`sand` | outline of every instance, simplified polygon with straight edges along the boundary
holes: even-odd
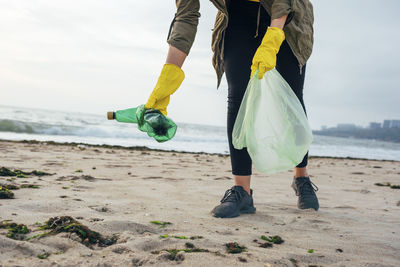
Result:
[[[400,266],[400,190],[373,184],[389,182],[400,185],[400,162],[314,157],[309,158],[309,171],[312,180],[319,188],[320,211],[300,210],[296,207],[297,198],[290,186],[294,172],[289,171],[273,175],[254,173],[252,180],[256,213],[229,219],[214,218],[209,212],[218,204],[225,191],[233,185],[229,157],[222,155],[157,151],[137,148],[100,147],[81,145],[65,145],[49,143],[0,141],[0,167],[27,171],[38,170],[54,174],[50,176],[30,175],[24,178],[0,177],[0,184],[35,184],[40,188],[22,188],[14,191],[14,199],[0,199],[0,221],[9,220],[18,224],[24,224],[33,231],[22,236],[22,240],[15,240],[7,237],[8,229],[0,229],[0,266],[168,266],[172,265],[191,266]],[[37,231],[48,219],[57,216],[71,216],[79,222],[104,236],[117,235],[118,241],[110,246],[86,246],[76,234],[62,233],[25,240],[44,231]],[[166,249],[185,249],[187,241],[210,252],[179,252],[175,259]],[[264,242],[260,235],[270,236],[279,235],[285,242],[265,248],[258,246]],[[227,253],[225,243],[234,242],[246,247],[246,251],[236,254]],[[154,220],[171,222],[164,227],[149,222]],[[184,236],[190,239],[179,239],[170,236]],[[191,240],[192,235],[203,237]],[[161,238],[166,233],[169,237]]]

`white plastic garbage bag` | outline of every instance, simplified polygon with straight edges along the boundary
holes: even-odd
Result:
[[[267,72],[262,79],[258,79],[258,70],[250,79],[237,116],[232,134],[232,138],[233,146],[237,149],[241,149],[247,147],[248,152],[257,170],[264,173],[274,173],[291,169],[300,163],[307,152],[312,142],[312,133],[308,120],[299,100],[289,85],[283,78],[276,69]]]

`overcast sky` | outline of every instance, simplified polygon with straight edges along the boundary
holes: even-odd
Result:
[[[20,106],[103,114],[108,110],[128,108],[145,103],[155,84],[166,57],[168,46],[166,39],[170,23],[175,11],[175,1],[93,0],[68,1],[64,0],[0,0],[0,105]],[[384,119],[400,119],[400,54],[399,50],[400,36],[398,13],[400,2],[395,0],[376,1],[368,0],[319,0],[313,1],[315,18],[315,43],[313,53],[307,65],[304,100],[312,129],[319,129],[321,125],[334,126],[338,123],[354,123],[365,126],[372,121],[380,122]],[[220,88],[216,90],[216,76],[211,63],[211,34],[216,12],[210,1],[201,0],[201,18],[194,46],[183,67],[186,77],[180,89],[172,96],[168,111],[170,117],[179,122],[199,123],[226,126],[227,87],[225,77]]]

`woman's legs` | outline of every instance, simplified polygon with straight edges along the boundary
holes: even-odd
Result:
[[[236,1],[231,1],[228,9],[229,15],[229,23],[225,33],[224,62],[224,68],[228,86],[227,130],[229,145],[231,162],[235,185],[240,185],[248,192],[250,192],[250,177],[252,173],[252,162],[246,148],[239,150],[234,148],[232,142],[232,133],[237,114],[249,80],[251,72],[250,68],[254,54],[261,42],[267,28],[270,19],[266,11],[262,9],[260,20],[265,27],[260,27],[258,38],[254,38],[257,27],[257,23],[258,3],[240,0]]]
[[[225,72],[228,84],[228,99],[227,122],[227,129],[233,176],[235,185],[226,191],[219,204],[212,210],[213,216],[227,218],[238,216],[243,213],[254,213],[256,209],[253,204],[252,191],[250,188],[251,171],[252,165],[251,159],[246,149],[236,150],[232,144],[232,133],[235,120],[250,77],[250,68],[253,56],[261,41],[260,37],[254,39],[257,23],[257,13],[259,4],[245,0],[230,1],[228,9],[229,15],[229,23],[225,32],[224,63]],[[262,17],[263,21],[270,21],[263,17]]]
[[[236,150],[232,144],[232,133],[235,120],[250,77],[250,68],[254,54],[260,44],[270,22],[270,18],[265,10],[261,7],[259,31],[258,37],[254,38],[257,22],[258,4],[247,1],[230,1],[229,12],[229,23],[225,33],[225,41],[224,64],[228,87],[227,129],[233,175],[238,184],[244,184],[247,188],[247,183],[250,183],[250,178],[244,178],[251,175],[251,159],[246,149]],[[306,67],[304,65],[300,71],[298,62],[286,41],[284,41],[281,46],[277,58],[277,63],[276,68],[282,76],[288,83],[299,100],[305,112],[306,111],[303,99],[303,91]],[[306,176],[306,168],[308,161],[308,151],[302,161],[295,167],[295,177],[302,176]]]
[[[258,3],[242,0],[231,1],[228,8],[229,14],[229,23],[225,33],[224,62],[224,68],[228,85],[227,131],[229,143],[230,155],[235,186],[227,190],[219,205],[214,208],[212,212],[217,217],[235,217],[242,213],[251,213],[255,212],[250,185],[252,170],[252,162],[246,148],[239,150],[234,148],[232,142],[232,133],[237,114],[250,77],[252,59],[256,51],[260,44],[270,22],[270,18],[265,10],[261,7],[260,20],[260,24],[258,30],[258,36],[254,38],[256,30],[257,24]],[[286,42],[284,42],[277,56],[277,69],[292,88],[302,105],[305,112],[302,94],[304,82],[305,65],[300,72],[297,60]],[[295,177],[305,176],[307,163],[308,152],[295,170]],[[298,188],[305,188],[296,184]]]
[[[303,99],[303,93],[305,74],[306,70],[306,66],[302,67],[301,72],[297,60],[286,41],[284,41],[277,55],[277,63],[276,68],[282,76],[288,83],[299,100],[302,106],[305,113],[306,111]],[[306,167],[308,163],[308,151],[302,161],[294,169],[294,178],[308,176],[307,169]]]

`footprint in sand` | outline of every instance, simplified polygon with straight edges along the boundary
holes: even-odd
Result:
[[[71,175],[67,176],[62,176],[56,179],[56,181],[68,181],[83,180],[91,182],[93,182],[97,180],[104,180],[111,181],[111,179],[107,178],[96,178],[92,176],[88,175],[84,175],[78,176]]]
[[[219,177],[213,179],[215,180],[229,180],[233,178],[226,176],[222,177]]]
[[[47,161],[46,163],[42,164],[42,166],[63,166],[63,163],[51,161]]]
[[[130,168],[133,166],[129,165],[115,164],[106,164],[105,167],[110,168]]]
[[[370,193],[370,191],[366,189],[363,189],[359,191],[361,192],[359,193],[366,194]]]
[[[306,221],[310,222],[308,223],[317,224],[331,224],[331,222],[327,221],[319,220],[315,219],[311,219]]]
[[[108,207],[104,206],[98,207],[100,206],[90,206],[88,207],[96,211],[101,212],[111,212],[111,211]]]
[[[150,176],[146,177],[142,177],[142,179],[146,180],[157,179],[163,179],[163,177],[159,176]]]
[[[127,231],[132,232],[138,234],[142,234],[147,232],[155,234],[160,232],[160,230],[148,225],[143,224],[130,221],[126,220],[113,220],[111,221],[105,221],[101,223],[97,224],[97,226],[102,227],[104,231],[115,232],[122,232]]]
[[[289,254],[286,256],[290,259],[284,259],[273,262],[285,264],[285,266],[323,266],[320,264],[328,265],[332,264],[336,264],[338,260],[336,255],[322,255],[318,253],[314,254],[306,253],[308,255],[298,254]],[[318,252],[317,249],[316,252]]]
[[[351,174],[358,175],[363,175],[366,173],[362,172],[351,172]]]
[[[182,180],[184,179],[174,178],[164,178],[164,180],[171,181],[177,181]]]
[[[337,206],[333,208],[342,209],[357,209],[354,207],[346,205],[341,205],[343,206]]]

